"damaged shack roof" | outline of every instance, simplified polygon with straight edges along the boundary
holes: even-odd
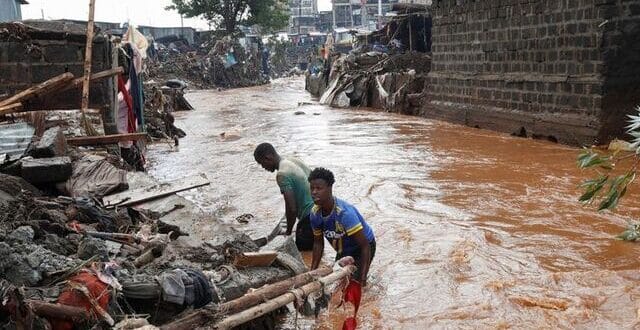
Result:
[[[66,40],[82,42],[86,41],[86,27],[81,25],[67,22],[39,20],[26,20],[18,22],[12,22],[0,23],[0,41],[22,41],[34,39],[55,40]],[[100,35],[96,35],[94,42],[104,37]]]
[[[27,123],[18,123],[12,124],[0,125],[0,164],[18,157],[22,156],[31,142],[36,129]]]

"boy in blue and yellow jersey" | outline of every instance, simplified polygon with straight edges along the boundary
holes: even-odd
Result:
[[[316,168],[310,174],[308,179],[310,184],[312,198],[315,204],[311,211],[310,218],[314,236],[312,269],[316,269],[319,265],[324,249],[324,237],[328,240],[336,251],[336,260],[346,256],[354,257],[357,268],[354,279],[359,281],[365,287],[370,264],[375,254],[376,244],[373,231],[354,206],[333,196],[332,189],[335,180],[332,172],[323,168]]]

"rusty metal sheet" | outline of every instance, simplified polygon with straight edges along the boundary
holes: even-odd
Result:
[[[27,123],[17,123],[13,124],[8,124],[0,125],[0,164],[20,158],[22,156],[33,139],[35,131],[35,128]]]

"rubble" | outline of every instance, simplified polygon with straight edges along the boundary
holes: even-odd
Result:
[[[57,126],[48,129],[45,131],[33,150],[33,156],[36,158],[43,158],[60,156],[64,156],[67,150],[67,146],[66,139],[61,128]]]
[[[137,72],[135,50],[130,43],[116,44],[101,35],[94,38],[81,35],[86,31],[70,23],[51,24],[39,22],[29,27],[14,23],[0,25],[0,42],[11,41],[11,47],[21,47],[23,42],[30,44],[33,58],[19,55],[25,66],[42,65],[31,61],[45,56],[47,61],[69,57],[70,64],[80,62],[78,47],[86,40],[100,40],[105,48],[120,47],[134,55],[124,62],[110,63],[110,57],[100,59],[100,66],[116,66],[83,78],[74,76],[74,72],[56,72],[56,63],[47,63],[52,69],[36,79],[30,76],[15,84],[0,97],[0,121],[12,121],[0,126],[0,274],[0,297],[4,302],[0,309],[0,323],[3,327],[82,328],[104,329],[118,324],[117,328],[153,327],[174,321],[178,315],[202,308],[211,308],[244,295],[250,290],[303,273],[306,267],[291,238],[279,240],[269,236],[256,241],[219,221],[175,193],[211,184],[203,174],[161,184],[145,173],[130,170],[143,170],[145,131],[153,138],[178,140],[186,134],[174,125],[173,112],[194,109],[183,97],[187,86],[203,87],[214,86],[229,88],[268,83],[269,77],[262,73],[261,58],[254,48],[245,49],[236,41],[226,38],[217,41],[210,47],[190,48],[183,44],[161,50],[159,62],[145,61],[148,70],[145,83],[134,84],[146,74]],[[84,81],[101,81],[96,98],[106,101],[95,109],[79,108],[69,100],[57,100],[58,94],[77,89]],[[190,236],[197,233],[204,218],[215,234],[205,240]],[[53,36],[63,45],[55,57],[51,40],[43,40],[43,50],[37,50],[38,38]],[[114,100],[107,78],[117,83],[120,98]],[[136,318],[145,314],[150,316],[143,322]],[[54,27],[60,31],[46,31]]]
[[[27,159],[23,159],[21,163],[22,165],[22,177],[29,182],[35,184],[62,182],[67,180],[72,175],[72,163],[70,157],[53,157],[51,158]]]

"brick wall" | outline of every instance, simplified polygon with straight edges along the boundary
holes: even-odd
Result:
[[[0,95],[6,93],[10,95],[63,73],[70,72],[80,78],[83,74],[83,64],[86,38],[82,36],[56,32],[29,32],[30,40],[22,41],[0,41]],[[26,108],[39,109],[79,109],[81,105],[81,88],[59,93],[43,99],[36,99],[26,104]],[[111,43],[103,37],[96,37],[94,41],[92,61],[92,73],[111,69]],[[96,109],[110,109],[113,96],[109,79],[92,82],[90,92],[90,107]]]
[[[630,113],[635,105],[640,103],[640,17],[640,0],[433,0],[432,67],[427,86],[425,116],[522,135],[547,138],[570,144],[602,143],[617,135],[621,135],[625,114]]]

